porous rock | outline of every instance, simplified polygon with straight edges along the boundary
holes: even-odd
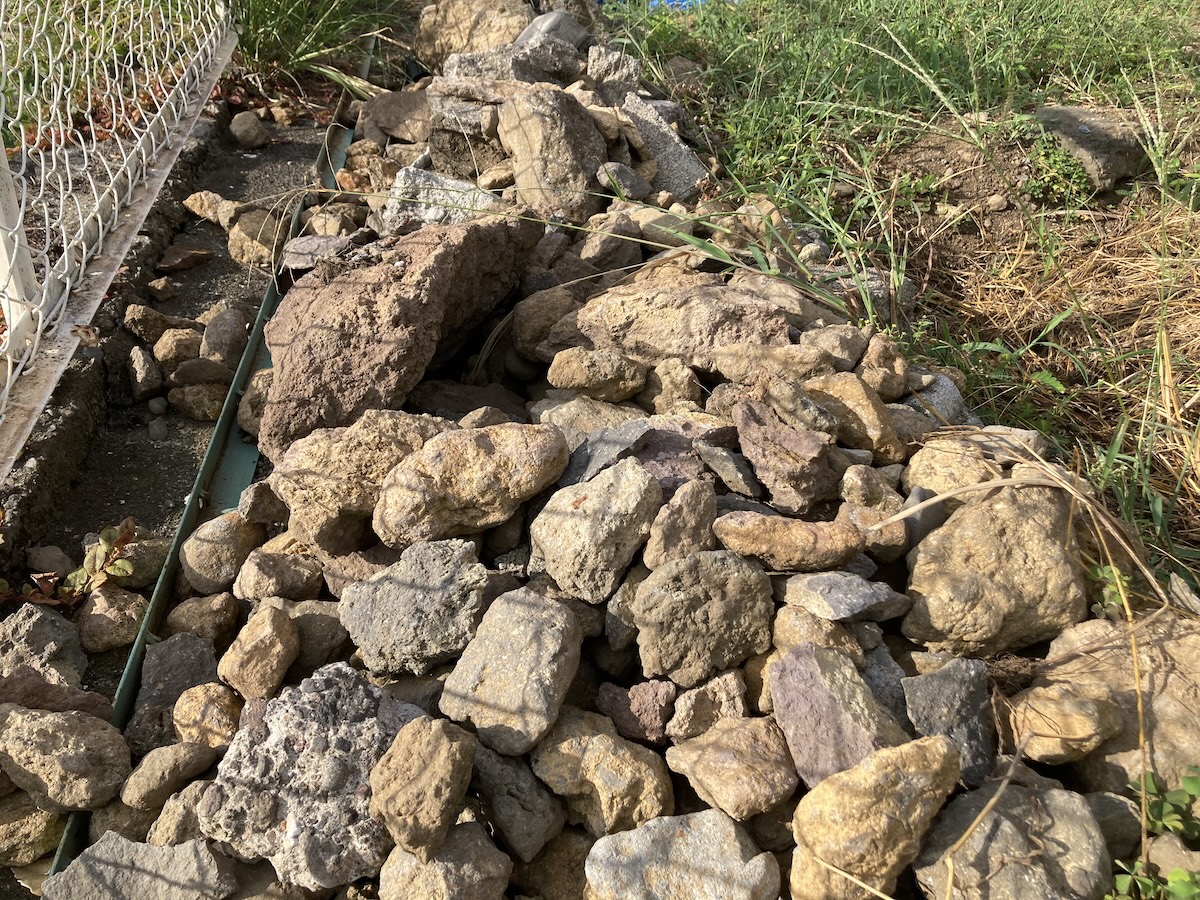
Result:
[[[638,630],[638,646],[646,675],[665,675],[682,687],[692,687],[719,671],[741,663],[752,654],[764,652],[770,647],[770,623],[773,612],[770,581],[760,567],[728,551],[703,551],[662,565],[640,584],[628,610]]]
[[[837,568],[850,561],[863,549],[864,541],[858,529],[848,523],[838,522],[808,522],[777,515],[766,515],[745,511],[736,511],[721,516],[713,523],[713,531],[719,541],[729,550],[744,556],[755,557],[772,570],[809,572]]]
[[[389,701],[348,666],[339,662],[322,668],[295,688],[285,688],[275,700],[259,701],[244,713],[242,723],[197,811],[204,835],[230,844],[240,856],[269,858],[283,881],[313,890],[334,887],[377,874],[392,843],[384,825],[369,815],[369,775],[403,723],[419,714],[416,709]]]
[[[484,595],[488,582],[487,571],[476,559],[474,545],[461,539],[415,544],[404,551],[399,561],[367,580],[352,585],[343,592],[338,611],[342,623],[359,649],[369,670],[382,673],[408,672],[419,675],[427,674],[434,665],[456,659],[471,639],[484,613]]]

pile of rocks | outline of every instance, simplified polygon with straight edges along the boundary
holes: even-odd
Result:
[[[658,252],[695,223],[689,201],[708,172],[669,124],[676,112],[640,95],[637,61],[598,46],[563,13],[536,20],[522,3],[443,0],[421,15],[427,58],[444,72],[422,88],[372,100],[362,122],[396,141],[356,145],[342,184],[387,189],[365,219],[347,196],[310,216],[311,242],[284,251],[325,256],[289,290],[266,332],[275,367],[250,385],[239,416],[274,466],[231,510],[200,526],[180,551],[186,588],[147,653],[133,719],[123,733],[108,725],[106,700],[80,689],[86,654],[129,645],[146,607],[141,590],[161,567],[161,541],[142,534],[124,550],[135,570],[95,591],[74,621],[30,604],[0,623],[0,863],[23,867],[53,849],[66,810],[92,810],[92,847],[43,890],[51,898],[162,894],[183,897],[376,896],[390,898],[863,897],[904,888],[943,898],[953,860],[953,896],[1101,898],[1110,880],[1110,859],[1129,856],[1140,840],[1139,811],[1124,791],[1141,770],[1141,726],[1151,767],[1172,785],[1200,758],[1195,732],[1200,626],[1166,610],[1139,633],[1142,721],[1125,627],[1086,616],[1094,591],[1081,560],[1096,551],[1069,492],[1047,485],[1038,436],[1005,428],[975,429],[954,372],[911,365],[888,335],[849,323],[806,290],[756,273],[714,274],[688,249]],[[751,240],[771,211],[726,210],[711,240]],[[814,267],[828,261],[819,237],[780,221]],[[484,48],[483,21],[513,31]],[[470,158],[475,184],[448,183]],[[1187,848],[1155,844],[1160,866]]]

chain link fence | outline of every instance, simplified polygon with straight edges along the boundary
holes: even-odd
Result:
[[[24,371],[38,368],[40,347],[63,321],[70,300],[89,276],[88,264],[104,251],[106,239],[130,218],[129,210],[149,170],[167,155],[181,122],[198,111],[232,48],[231,16],[220,0],[0,0],[0,143],[5,154],[0,179],[0,418],[8,413],[12,391]]]

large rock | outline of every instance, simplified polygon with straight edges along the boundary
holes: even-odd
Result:
[[[29,793],[40,808],[53,812],[97,809],[114,797],[132,770],[129,747],[119,731],[108,723],[80,712],[42,712],[5,704],[0,707],[0,769],[16,786]]]
[[[662,758],[654,751],[620,738],[609,718],[572,707],[564,707],[556,723],[530,756],[533,772],[553,791],[567,800],[569,822],[583,825],[596,837],[635,828],[654,818],[673,813],[674,799],[669,772]]]
[[[800,783],[782,732],[771,718],[724,718],[705,733],[667,749],[666,760],[672,770],[685,776],[702,799],[739,821],[767,811],[791,797]]]
[[[599,166],[607,160],[607,146],[587,110],[570,94],[548,87],[528,91],[505,102],[499,109],[499,139],[512,159],[517,199],[543,216],[562,215],[571,221],[580,222],[603,210],[607,203],[596,177]]]
[[[275,597],[293,600],[314,599],[320,594],[322,586],[321,566],[314,558],[298,553],[271,553],[256,549],[250,555],[240,570],[232,591],[239,600],[258,600]]]
[[[643,557],[646,567],[653,569],[671,561],[691,554],[715,549],[716,541],[712,528],[716,515],[716,498],[713,486],[707,481],[693,480],[679,487],[668,502],[658,511],[651,526]]]
[[[179,561],[189,584],[201,594],[218,594],[231,588],[242,566],[252,551],[266,541],[266,530],[262,525],[247,522],[234,510],[219,516],[199,526],[183,544],[179,552]]]
[[[1002,900],[1037,897],[1071,900],[1100,900],[1111,885],[1111,864],[1103,834],[1083,796],[1070,791],[994,782],[959,796],[937,817],[914,866],[918,881],[928,897],[951,897],[955,900]],[[947,891],[947,855],[953,860],[954,892]]]
[[[0,622],[0,676],[8,676],[22,666],[27,666],[40,674],[51,684],[79,687],[87,662],[76,626],[60,615],[38,604],[26,603]]]
[[[218,900],[232,894],[239,886],[228,861],[215,855],[204,840],[195,840],[171,847],[154,847],[147,844],[131,842],[114,832],[108,832],[95,844],[83,851],[65,870],[47,879],[42,888],[42,897],[48,900],[96,900],[100,898],[130,898],[163,896],[167,888],[171,897],[180,900]]]
[[[486,612],[474,636],[445,683],[439,709],[454,721],[471,723],[481,742],[497,752],[512,756],[525,753],[539,741],[553,725],[579,665],[583,635],[575,614],[565,605],[525,587],[497,598]]]
[[[687,284],[685,278],[671,277],[680,271],[671,267],[661,267],[661,274],[610,289],[592,298],[578,313],[578,328],[599,349],[612,349],[644,365],[654,366],[671,357],[688,366],[711,372],[716,370],[714,350],[723,346],[746,343],[781,346],[789,343],[789,327],[784,315],[752,293],[716,283]]]
[[[773,900],[779,896],[781,872],[773,854],[761,852],[746,832],[725,813],[712,809],[681,816],[657,818],[630,832],[600,838],[593,847],[586,860],[587,897],[597,900],[623,900],[634,897],[651,897],[672,900]]]
[[[340,618],[363,657],[364,662],[373,672],[427,674],[434,665],[456,659],[471,639],[484,613],[484,595],[488,582],[487,569],[477,561],[473,545],[465,540],[415,544],[404,551],[399,561],[368,580],[350,586],[343,593],[338,609]]]
[[[11,673],[0,678],[0,695],[4,700],[27,708],[58,712],[76,710],[106,721],[112,717],[112,706],[110,700],[102,694],[50,681],[43,675],[30,666],[22,665],[13,669]]]
[[[559,490],[530,524],[532,548],[544,558],[547,571],[563,591],[592,603],[604,602],[617,589],[629,564],[649,534],[651,525],[662,503],[662,491],[658,481],[633,459],[625,459],[589,481]]]
[[[759,566],[727,551],[705,551],[663,564],[639,585],[628,611],[639,631],[637,639],[644,672],[650,676],[664,674],[681,687],[692,687],[719,671],[739,664],[751,655],[766,652],[770,646],[770,628],[773,615],[770,580]]]
[[[806,643],[789,651],[768,669],[768,674],[775,717],[785,735],[800,777],[810,789],[830,776],[853,766],[878,749],[908,742],[908,736],[892,715],[880,704],[848,658],[841,653]]]
[[[562,831],[566,817],[564,805],[533,773],[529,765],[523,758],[503,756],[479,744],[475,751],[473,784],[480,796],[487,819],[495,828],[499,837],[521,860],[528,862],[536,857],[545,845]]]
[[[134,642],[148,607],[147,601],[139,594],[105,584],[89,593],[87,598],[78,611],[76,619],[82,646],[87,653],[97,653],[129,646]]]
[[[369,775],[403,724],[420,714],[418,709],[390,701],[346,664],[338,663],[322,668],[296,688],[285,688],[275,700],[253,702],[243,714],[242,725],[219,767],[217,778],[206,792],[197,813],[205,836],[230,844],[240,856],[269,858],[282,880],[312,890],[337,887],[363,877],[376,876],[393,841],[382,823],[371,817]]]
[[[416,57],[428,67],[439,69],[450,54],[483,50],[508,45],[516,39],[534,18],[533,10],[523,0],[487,0],[483,3],[472,0],[439,0],[421,10],[413,47]]]
[[[371,814],[382,821],[397,844],[426,863],[439,851],[458,815],[470,779],[476,743],[473,736],[443,719],[421,716],[400,729],[388,750],[371,771]]]
[[[968,503],[952,515],[945,525],[924,539],[909,555],[910,579],[908,591],[914,606],[902,622],[903,634],[936,650],[963,655],[992,656],[1055,637],[1066,627],[1083,619],[1087,610],[1080,550],[1071,523],[1071,498],[1063,492],[1048,487],[1006,488],[993,496]]]
[[[1069,628],[1051,644],[1045,668],[1032,687],[1067,685],[1083,692],[1109,692],[1119,711],[1121,728],[1072,767],[1089,791],[1125,792],[1127,784],[1138,779],[1144,767],[1153,771],[1168,785],[1177,786],[1200,757],[1200,734],[1194,725],[1200,705],[1196,685],[1200,683],[1200,625],[1193,619],[1164,611],[1140,627],[1137,633],[1138,669],[1141,673],[1143,714],[1139,713],[1129,632],[1124,624],[1101,619],[1090,620]],[[1148,760],[1143,755],[1142,722]]]
[[[481,825],[474,822],[466,822],[451,829],[444,844],[432,858],[425,860],[398,846],[390,854],[380,873],[379,900],[503,900],[512,870],[512,863],[508,856],[496,848]]]
[[[260,428],[260,448],[274,460],[294,440],[318,428],[348,425],[369,408],[397,409],[424,375],[427,366],[454,351],[512,289],[543,229],[536,221],[519,217],[492,217],[459,225],[427,227],[398,241],[392,257],[376,265],[350,270],[327,281],[315,271],[291,287],[265,330],[274,362],[274,374]]]
[[[353,424],[346,428],[318,429],[291,444],[278,461],[267,482],[291,512],[289,527],[296,529],[329,553],[342,553],[355,549],[377,503],[381,483],[393,467],[436,435],[455,427],[449,420],[391,410],[368,410]]]
[[[865,900],[878,894],[867,891],[820,864],[820,860],[840,868],[878,892],[890,895],[902,870],[917,857],[928,828],[958,780],[958,749],[946,737],[931,737],[875,752],[854,767],[824,780],[800,800],[793,817],[792,830],[797,842],[790,875],[792,900]]]
[[[449,432],[436,437],[398,464],[384,479],[373,518],[374,531],[385,544],[400,550],[414,543],[482,532],[509,519],[523,503],[556,481],[568,463],[567,444],[558,428],[546,425],[503,424],[490,427]]]

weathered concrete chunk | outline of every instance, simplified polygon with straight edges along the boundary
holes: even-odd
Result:
[[[770,581],[760,567],[728,551],[706,551],[669,562],[658,568],[638,587],[629,611],[639,631],[638,644],[644,671],[647,675],[665,675],[682,687],[693,687],[720,670],[739,664],[750,655],[765,652],[770,647],[770,625],[773,612]]]
[[[895,889],[897,876],[917,857],[928,828],[958,780],[958,754],[955,745],[946,737],[929,737],[893,748],[880,748],[851,769],[830,776],[799,800],[791,826],[797,842],[790,876],[791,896],[797,900],[825,900],[832,897],[861,900],[876,896],[817,862],[822,860],[840,868],[877,891],[890,895]]]
[[[695,898],[699,900],[774,900],[779,896],[780,878],[779,866],[773,854],[761,852],[742,827],[721,811],[713,809],[681,816],[658,818],[634,830],[601,838],[593,847],[586,860],[587,895],[598,900],[624,900],[632,897]]]
[[[514,514],[520,505],[560,478],[568,460],[567,445],[560,430],[550,425],[525,425],[513,423],[445,433],[434,438],[395,467],[383,481],[373,519],[374,530],[384,543],[400,550],[414,543],[477,533],[504,522]]]
[[[609,718],[572,707],[564,707],[557,721],[531,755],[532,771],[553,791],[567,800],[568,818],[573,824],[582,824],[596,837],[638,827],[653,818],[673,813],[674,801],[669,772],[661,756],[653,751],[619,737]]]
[[[662,503],[662,491],[657,480],[632,459],[626,459],[605,470],[589,481],[558,490],[530,525],[530,535],[533,547],[545,559],[546,570],[564,591],[592,603],[604,602],[616,590],[629,564],[648,536],[652,522]]]
[[[426,225],[458,225],[495,212],[502,204],[497,197],[480,189],[472,182],[413,167],[404,167],[398,171],[388,193],[388,199],[381,214],[380,234],[404,234]]]
[[[242,725],[218,769],[218,777],[206,792],[197,814],[206,837],[229,843],[240,856],[269,858],[283,881],[313,890],[335,887],[378,874],[392,842],[385,826],[369,814],[369,773],[383,755],[400,727],[420,713],[418,709],[389,701],[346,664],[339,663],[322,668],[295,688],[285,688],[275,700],[253,702],[243,715]]]
[[[439,705],[442,712],[454,721],[472,724],[481,742],[497,752],[509,755],[524,754],[540,740],[552,726],[578,668],[583,636],[576,616],[569,608],[526,587],[498,597],[486,612],[476,632],[446,682]]]
[[[810,644],[804,644],[789,651],[768,670],[775,717],[785,735],[800,777],[810,789],[829,776],[852,767],[876,750],[905,743],[909,738],[893,716],[880,705],[849,659],[840,653]]]
[[[368,580],[349,586],[344,592],[337,611],[369,670],[381,673],[409,672],[419,675],[427,674],[434,665],[455,659],[469,643],[484,613],[484,593],[488,583],[487,571],[475,556],[474,544],[460,540],[415,544],[403,552],[399,561]]]
[[[990,497],[969,502],[911,552],[909,593],[914,605],[901,624],[905,635],[934,649],[964,655],[990,656],[1056,637],[1064,628],[1085,618],[1086,608],[1080,553],[1071,523],[1070,496],[1053,488],[1007,488]]]
[[[157,847],[129,841],[114,832],[108,832],[95,844],[85,850],[62,872],[49,878],[43,885],[42,896],[48,900],[92,900],[96,898],[121,897],[131,898],[161,896],[165,885],[169,885],[172,897],[181,900],[219,900],[232,894],[238,886],[226,860],[223,864],[203,840],[194,840],[172,847]]]
[[[687,201],[696,196],[702,183],[711,177],[708,169],[691,149],[686,146],[667,121],[651,104],[632,91],[625,96],[621,109],[634,123],[652,157],[658,162],[657,173],[651,184],[656,190],[668,191],[681,201]]]

